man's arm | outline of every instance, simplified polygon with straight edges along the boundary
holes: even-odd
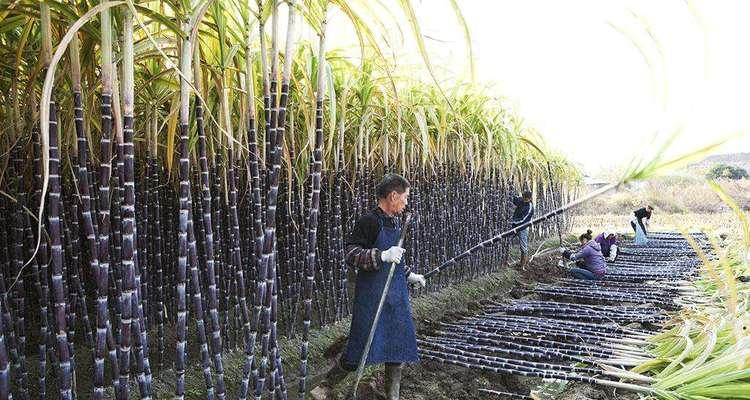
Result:
[[[366,271],[374,271],[379,270],[381,263],[381,251],[374,246],[379,230],[379,225],[377,220],[370,215],[366,215],[357,221],[351,235],[347,238],[345,246],[345,261],[347,265]]]

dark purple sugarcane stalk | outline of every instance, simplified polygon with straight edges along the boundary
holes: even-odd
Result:
[[[16,383],[18,390],[18,398],[23,399],[28,398],[28,373],[25,366],[26,362],[25,354],[26,350],[26,329],[25,318],[26,314],[25,299],[25,288],[23,275],[24,257],[23,250],[25,222],[24,217],[25,213],[20,205],[24,204],[23,198],[22,165],[20,158],[19,151],[15,150],[12,153],[13,160],[12,173],[16,176],[9,178],[14,180],[16,192],[20,196],[13,213],[13,221],[7,225],[11,230],[13,234],[4,237],[12,237],[13,268],[8,270],[16,280],[13,284],[15,288],[15,311],[14,326],[15,330],[17,359],[15,367]]]
[[[203,107],[201,99],[196,99],[196,117],[198,136],[198,146],[200,177],[200,186],[202,193],[202,222],[205,238],[204,244],[206,260],[206,274],[208,286],[208,307],[211,332],[211,346],[212,356],[216,373],[216,395],[219,400],[223,400],[225,396],[224,371],[222,357],[222,336],[218,308],[218,297],[216,279],[214,245],[212,218],[210,182],[207,155],[207,146],[203,121]]]
[[[542,363],[491,356],[473,352],[469,346],[430,344],[423,341],[418,342],[424,347],[420,350],[423,354],[436,355],[450,355],[447,357],[456,357],[455,359],[469,360],[486,365],[513,368],[523,371],[543,371],[573,373],[580,373],[592,375],[598,375],[603,373],[602,369],[586,367],[577,367],[569,365],[546,363]],[[468,349],[463,351],[462,347]]]
[[[11,388],[11,380],[10,376],[11,372],[10,363],[6,346],[3,324],[4,320],[0,317],[0,398],[11,400],[13,399]],[[0,299],[0,309],[8,307],[4,303],[4,299]]]
[[[469,326],[494,332],[517,333],[522,333],[534,335],[543,335],[548,338],[554,338],[566,341],[572,341],[584,343],[599,343],[609,338],[605,335],[600,336],[592,332],[575,332],[571,333],[558,326],[548,328],[543,325],[528,324],[524,322],[518,323],[494,322],[486,320],[480,320],[482,321],[463,322],[461,326]]]
[[[136,352],[142,352],[143,376],[138,378],[146,383],[143,386],[147,397],[151,394],[152,374],[150,360],[149,333],[149,285],[148,281],[150,277],[149,268],[149,260],[147,226],[149,226],[148,216],[147,195],[147,185],[148,177],[145,170],[143,180],[138,184],[141,188],[140,196],[141,202],[139,210],[141,223],[139,228],[138,222],[140,220],[136,218],[135,231],[135,236],[142,245],[139,252],[137,247],[134,255],[136,262],[136,302],[134,305],[136,308],[139,332],[137,337],[139,349]]]
[[[641,393],[651,393],[654,391],[650,387],[616,381],[612,381],[580,374],[575,372],[566,372],[552,371],[543,369],[518,366],[494,362],[489,362],[480,358],[470,357],[438,351],[427,351],[422,354],[423,358],[449,364],[459,365],[471,369],[475,369],[497,373],[506,373],[530,377],[540,377],[546,379],[558,379],[620,388]]]
[[[229,191],[229,214],[231,230],[230,234],[231,248],[231,263],[235,273],[236,289],[240,315],[242,320],[245,345],[245,360],[243,368],[243,375],[239,397],[242,399],[246,398],[249,387],[249,377],[254,359],[253,360],[255,337],[255,320],[251,319],[247,302],[244,272],[241,263],[240,234],[239,221],[237,209],[237,193],[234,176],[235,170],[233,166],[234,163],[233,152],[230,148],[229,155],[229,167],[228,171]],[[253,347],[249,347],[252,343]]]
[[[30,217],[28,213],[24,213],[24,222],[26,254],[27,259],[31,261],[32,276],[34,277],[34,285],[40,305],[49,300],[44,298],[44,295],[48,293],[46,288],[42,289],[39,270],[38,259],[34,257],[34,250],[36,246],[36,242],[32,228]],[[37,384],[37,393],[40,399],[46,399],[46,370],[47,344],[46,340],[41,340],[42,334],[38,343],[39,360],[37,370],[39,374]],[[45,303],[44,308],[44,316],[40,315],[40,324],[46,332],[48,331],[47,306]],[[46,334],[43,338],[48,338],[48,334]]]
[[[181,117],[179,148],[179,203],[178,260],[176,275],[176,309],[177,315],[176,332],[177,336],[175,360],[176,381],[175,394],[178,399],[182,399],[184,395],[187,341],[187,279],[188,257],[187,228],[190,210],[189,203],[189,166],[188,141],[188,125],[187,116]]]
[[[40,311],[40,325],[39,354],[38,378],[40,399],[46,398],[46,380],[48,352],[47,345],[50,339],[49,320],[48,258],[48,253],[47,238],[44,231],[39,231],[35,229],[34,231],[42,235],[39,241],[39,250],[35,259],[34,263],[39,265],[39,271],[34,276],[39,285],[40,295],[39,299]],[[37,204],[41,201],[42,175],[42,150],[40,140],[40,133],[38,128],[34,126],[32,133],[34,144],[34,161],[33,165],[34,173],[34,193],[32,197],[32,204]],[[8,344],[12,355],[14,343],[14,337],[8,337]],[[36,246],[37,240],[34,240],[32,245],[30,245],[29,258],[33,256],[33,250]]]
[[[262,68],[264,77],[264,109],[266,157],[265,161],[266,167],[266,200],[265,217],[263,233],[263,250],[261,254],[259,269],[263,270],[264,279],[263,297],[258,300],[258,304],[262,305],[260,317],[261,335],[261,359],[259,363],[254,396],[256,400],[260,400],[264,389],[269,359],[271,312],[271,306],[273,294],[273,286],[275,278],[275,265],[271,266],[271,259],[274,253],[276,212],[278,193],[278,184],[281,166],[281,154],[278,154],[278,167],[276,162],[277,158],[276,134],[277,128],[277,110],[276,99],[278,68],[277,39],[278,27],[278,3],[274,0],[271,5],[272,26],[271,69],[270,84],[267,80],[267,69]],[[265,57],[265,50],[261,47],[262,53],[261,57]]]
[[[264,294],[265,269],[261,268],[261,258],[263,251],[263,228],[262,221],[263,215],[261,189],[259,149],[257,143],[256,114],[253,75],[251,54],[249,50],[252,42],[252,30],[248,29],[246,35],[246,78],[248,119],[247,126],[249,182],[251,190],[251,197],[248,201],[252,202],[252,228],[254,257],[250,260],[257,273],[255,292],[253,301],[254,307],[252,318],[242,325],[246,335],[245,352],[245,357],[239,398],[243,400],[247,397],[250,384],[250,375],[255,380],[257,376],[257,368],[254,356],[257,333],[256,332],[261,311],[261,304]],[[260,47],[261,73],[265,121],[265,137],[269,139],[270,125],[270,96],[268,92],[267,52],[264,31],[265,25],[264,20],[261,16],[263,12],[263,2],[259,0],[257,4],[259,9],[258,23],[260,35]]]
[[[319,39],[318,64],[317,73],[315,127],[315,142],[312,157],[312,165],[310,179],[311,183],[309,219],[307,226],[305,277],[303,291],[303,328],[300,354],[299,387],[298,391],[300,399],[304,399],[306,390],[307,366],[310,327],[312,314],[312,298],[315,274],[317,241],[317,233],[321,184],[323,145],[323,111],[325,72],[325,54],[327,15],[326,8],[321,24]]]
[[[201,363],[201,367],[206,385],[206,398],[212,400],[215,394],[211,368],[211,358],[209,351],[204,318],[204,312],[202,295],[201,280],[198,268],[199,263],[193,218],[192,193],[189,186],[187,191],[188,199],[188,204],[187,223],[186,227],[190,274],[190,283],[192,286],[194,316],[196,324],[196,335],[198,339]],[[199,74],[199,63],[196,67],[195,72]],[[204,151],[205,149],[205,134],[204,136]],[[201,109],[201,118],[202,116],[202,107]]]
[[[588,353],[554,349],[518,343],[515,340],[511,341],[495,338],[491,335],[482,335],[478,334],[464,335],[455,332],[441,331],[439,333],[441,339],[445,338],[477,345],[487,345],[492,346],[492,351],[502,353],[508,350],[513,350],[526,352],[526,354],[534,354],[536,357],[551,360],[574,361],[572,362],[590,363],[596,360],[588,356]]]
[[[163,253],[160,200],[158,189],[160,184],[159,177],[159,169],[155,157],[150,157],[148,161],[151,167],[151,184],[150,198],[152,218],[153,222],[151,236],[153,240],[152,257],[152,264],[155,271],[156,294],[156,313],[155,311],[157,330],[157,348],[158,358],[157,365],[160,372],[163,368],[164,348],[164,333],[165,335],[164,324],[165,319],[164,310],[164,277],[162,261]]]
[[[269,391],[272,397],[280,390],[279,395],[281,399],[286,400],[287,396],[287,390],[283,375],[282,358],[278,348],[277,337],[278,284],[276,280],[276,239],[275,214],[276,198],[272,203],[270,199],[277,196],[279,177],[281,170],[281,162],[287,118],[287,109],[289,97],[289,85],[293,60],[294,48],[295,44],[294,31],[296,22],[295,13],[296,7],[295,0],[290,0],[287,5],[288,10],[287,31],[284,62],[282,76],[280,99],[278,109],[276,132],[275,151],[273,163],[274,169],[269,192],[269,197],[267,217],[272,214],[266,221],[272,222],[271,231],[272,249],[268,263],[269,267],[266,278],[271,285],[266,287],[266,297],[271,288],[270,331],[271,347],[270,351],[271,361],[271,381],[269,385]],[[271,91],[275,96],[275,88],[273,83],[276,78],[277,53],[274,44],[272,52],[273,77]],[[266,240],[270,238],[268,234],[264,238],[264,251],[270,247]],[[276,35],[276,28],[274,27],[272,37]],[[272,98],[272,102],[274,105],[276,100]],[[271,204],[275,205],[273,210]]]
[[[80,275],[80,259],[78,255],[82,253],[79,238],[78,204],[73,199],[70,206],[71,208],[70,218],[71,242],[71,246],[74,254],[70,255],[73,261],[70,267],[70,282],[77,297],[81,309],[80,316],[86,342],[92,348],[94,344],[92,332],[92,326],[89,319],[87,302],[86,301],[86,292],[82,283]],[[75,324],[75,315],[71,320],[71,324]],[[71,294],[71,302],[74,302],[75,297]],[[71,334],[74,328],[71,325]]]
[[[120,293],[121,318],[120,323],[120,344],[119,365],[120,371],[119,392],[124,400],[128,397],[129,372],[131,367],[130,353],[132,348],[135,358],[135,372],[141,398],[150,398],[150,388],[146,377],[149,367],[145,332],[144,317],[140,295],[137,245],[136,200],[133,132],[134,128],[134,105],[133,30],[133,16],[129,9],[124,11],[122,53],[123,61],[122,74],[123,136],[118,148],[118,171],[121,182],[121,236],[122,240],[121,251],[121,271],[122,289]]]
[[[138,265],[143,261],[139,258],[137,250],[134,253],[135,266],[134,267],[135,275],[134,286],[135,288],[132,307],[135,315],[135,330],[134,335],[137,377],[141,398],[150,399],[152,378],[149,358],[148,335],[147,320],[145,312],[146,301],[145,298],[147,291],[144,287],[145,284],[142,278],[141,268],[146,268]],[[134,226],[134,238],[139,237],[137,231],[137,226]]]
[[[475,351],[479,351],[496,354],[501,354],[516,358],[540,360],[551,361],[558,361],[562,360],[571,361],[568,356],[561,356],[544,348],[536,348],[528,345],[526,350],[521,350],[507,346],[488,340],[473,338],[468,338],[464,339],[459,337],[453,338],[443,336],[439,337],[429,337],[424,337],[428,342],[436,344],[442,344],[452,346],[466,346]],[[593,362],[596,360],[587,360],[582,358],[575,361],[580,362]]]
[[[72,212],[68,212],[65,207],[65,201],[61,199],[61,222],[63,230],[63,238],[64,248],[63,257],[65,261],[66,268],[63,274],[63,283],[66,289],[66,297],[68,300],[68,308],[67,312],[68,324],[68,331],[67,331],[70,355],[71,369],[73,371],[72,384],[73,397],[75,400],[77,389],[76,364],[75,335],[77,308],[78,302],[83,295],[79,297],[80,280],[78,276],[78,268],[80,248],[78,239],[77,208],[75,201],[71,201]],[[72,214],[76,215],[75,222],[71,215]],[[72,231],[77,233],[73,235]]]
[[[77,175],[78,190],[80,195],[81,211],[83,230],[88,248],[89,256],[89,269],[95,281],[99,267],[98,246],[97,232],[92,214],[91,189],[88,166],[89,162],[87,137],[84,124],[84,116],[82,102],[81,77],[78,39],[75,37],[70,46],[71,72],[73,91],[74,123],[77,139],[77,159],[74,160],[77,165],[75,171]],[[93,347],[92,329],[88,317],[87,308],[85,304],[85,293],[80,285],[84,324],[84,332],[87,342]],[[74,279],[74,285],[79,286],[81,279]],[[74,227],[74,232],[77,241],[78,232]],[[77,214],[71,215],[77,219]]]
[[[333,225],[335,230],[334,237],[334,254],[333,256],[334,264],[338,271],[339,277],[338,290],[339,294],[336,306],[336,321],[340,320],[346,315],[348,315],[348,288],[347,269],[344,260],[342,206],[342,186],[345,178],[344,172],[343,133],[343,126],[342,124],[340,134],[334,186],[334,212]]]
[[[231,307],[231,278],[226,261],[226,254],[224,247],[227,241],[222,239],[225,237],[224,230],[228,225],[223,223],[223,216],[221,204],[225,204],[220,200],[222,193],[220,183],[218,177],[218,171],[217,160],[214,153],[213,160],[210,166],[212,173],[215,178],[213,182],[212,213],[212,221],[215,241],[214,242],[214,248],[216,252],[215,258],[217,273],[217,279],[221,286],[220,291],[223,295],[222,322],[224,329],[223,333],[227,342],[227,347],[233,347],[231,341],[234,333],[231,328],[229,316]]]
[[[589,345],[582,345],[567,343],[563,341],[551,340],[549,335],[543,336],[548,339],[536,337],[517,336],[503,331],[462,324],[461,325],[444,323],[443,326],[446,327],[446,332],[450,332],[458,334],[465,330],[468,334],[481,335],[480,337],[491,338],[494,340],[515,341],[519,343],[531,344],[540,347],[552,348],[562,352],[568,350],[585,352],[596,357],[607,357],[612,355],[612,351],[598,347],[593,347]],[[515,333],[529,333],[520,330],[512,332]],[[540,334],[543,332],[536,332]]]
[[[62,251],[62,238],[60,213],[61,207],[61,183],[59,149],[56,108],[55,100],[50,100],[49,129],[49,179],[48,222],[51,245],[52,277],[52,293],[54,301],[54,319],[56,335],[56,352],[58,360],[58,370],[60,398],[64,400],[72,399],[72,378],[73,372],[70,357],[70,351],[67,334],[66,302],[65,289],[63,284],[64,262]]]
[[[110,287],[109,277],[110,273],[110,238],[111,226],[110,181],[112,173],[112,148],[111,144],[112,122],[112,103],[111,76],[104,76],[105,72],[111,74],[111,64],[107,67],[105,63],[103,70],[104,89],[102,94],[101,113],[102,121],[101,125],[99,183],[98,209],[99,223],[99,231],[97,252],[99,256],[98,270],[94,275],[97,282],[97,325],[96,342],[94,358],[94,399],[103,399],[105,391],[105,353],[109,347],[109,356],[112,361],[113,377],[119,377],[119,369],[113,331],[110,324],[108,298]]]
[[[202,291],[200,283],[200,277],[198,269],[199,264],[193,223],[192,212],[188,213],[188,221],[187,228],[188,252],[190,259],[190,282],[192,286],[193,298],[193,308],[196,325],[196,335],[198,339],[201,361],[201,367],[206,385],[206,399],[211,400],[215,397],[211,368],[211,358],[209,354],[208,343],[206,332],[202,299]],[[192,197],[189,191],[189,206],[192,210]]]
[[[485,240],[444,262],[434,269],[426,273],[424,277],[430,277],[456,264],[460,261],[486,248],[490,248],[503,239],[516,235],[520,231],[535,224],[538,224],[577,206],[589,200],[605,193],[617,187],[619,184],[610,184],[592,192],[585,196],[521,225],[509,230],[503,232],[489,239]]]
[[[183,400],[185,393],[185,381],[187,338],[187,280],[188,258],[188,227],[189,215],[192,211],[190,205],[190,158],[188,146],[189,122],[189,107],[191,94],[190,81],[192,74],[191,64],[193,47],[189,37],[192,27],[189,21],[183,21],[182,28],[184,36],[181,43],[180,64],[181,77],[180,82],[180,102],[179,129],[180,135],[178,147],[179,157],[178,171],[179,187],[178,257],[176,273],[176,310],[177,316],[176,327],[176,338],[175,369],[176,374],[175,395],[176,400]]]

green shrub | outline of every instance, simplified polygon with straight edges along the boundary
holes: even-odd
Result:
[[[712,180],[723,179],[729,179],[733,180],[746,179],[750,177],[747,171],[743,168],[721,163],[722,164],[717,164],[712,167],[707,174],[707,178]]]

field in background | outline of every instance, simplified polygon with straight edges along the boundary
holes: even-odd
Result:
[[[644,182],[640,182],[591,200],[574,211],[572,233],[577,235],[591,228],[596,234],[608,228],[621,233],[633,233],[629,223],[630,215],[633,211],[648,204],[656,207],[651,222],[651,230],[666,231],[682,230],[726,233],[736,237],[740,229],[736,216],[711,188],[702,174],[702,170],[693,168],[683,170],[679,174],[657,178]],[[735,180],[725,180],[718,182],[726,192],[746,212],[750,211],[750,179]]]
[[[616,214],[627,215],[636,209],[649,204],[656,208],[656,214],[710,214],[729,210],[707,184],[704,178],[693,175],[672,176],[655,179],[645,182],[640,182],[612,193],[596,198],[579,208],[576,213],[583,215],[593,215]],[[720,184],[731,197],[746,210],[750,209],[750,180],[745,179],[736,181],[721,181]]]
[[[704,231],[708,233],[714,232],[718,234],[725,233],[734,236],[740,233],[740,228],[736,216],[730,211],[715,213],[695,213],[673,214],[654,213],[651,222],[651,230],[658,231],[670,231],[684,229],[688,231]],[[605,214],[601,215],[577,215],[573,217],[572,232],[577,235],[584,232],[588,229],[592,229],[596,234],[606,229],[613,229],[617,232],[622,233],[632,234],[633,232],[629,224],[629,217],[624,214]]]

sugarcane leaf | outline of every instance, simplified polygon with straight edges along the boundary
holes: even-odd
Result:
[[[474,83],[476,79],[476,77],[473,47],[469,25],[465,19],[462,12],[457,0],[451,0],[449,1],[459,23],[459,27],[463,29],[465,43],[467,51],[467,58],[469,63],[470,75],[471,82]]]
[[[18,16],[13,16],[6,19],[1,22],[3,22],[0,26],[0,34],[6,34],[11,31],[15,30],[21,26],[25,25],[28,19],[28,17],[24,15],[16,15]]]
[[[144,15],[150,19],[157,22],[167,28],[174,34],[179,36],[182,34],[179,25],[171,19],[147,7],[135,4],[134,7],[138,12]]]
[[[746,274],[750,269],[750,249],[750,220],[747,215],[739,206],[716,181],[709,181],[708,183],[711,188],[720,198],[724,203],[730,207],[740,223],[744,237],[743,243],[745,256],[744,261],[744,267]]]
[[[166,153],[167,175],[171,174],[174,159],[177,133],[177,126],[180,104],[180,97],[177,91],[172,98],[172,102],[169,116],[166,120],[167,126],[167,141],[165,155]]]

